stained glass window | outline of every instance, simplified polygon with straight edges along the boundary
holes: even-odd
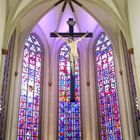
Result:
[[[131,54],[129,52],[128,53],[126,48],[127,58],[128,64],[128,68],[130,79],[130,84],[132,97],[134,108],[135,116],[135,120],[137,124],[137,128],[139,135],[140,133],[139,124],[140,112],[138,108],[138,96],[137,95],[135,82],[133,70],[131,58]]]
[[[4,74],[2,86],[2,91],[0,99],[0,140],[2,139],[6,139],[4,138],[5,134],[5,129],[6,125],[7,113],[8,97],[8,83],[11,83],[9,82],[10,78],[10,74],[9,71],[12,60],[11,58],[13,54],[12,54],[14,37],[12,36],[10,40],[9,46],[8,49],[8,54],[7,54],[5,59]]]
[[[80,98],[79,73],[79,61],[76,62],[75,73],[75,102],[70,102],[70,63],[68,60],[68,54],[70,50],[68,46],[67,45],[63,45],[61,48],[59,56],[59,126],[58,131],[59,129],[59,135],[58,133],[59,140],[80,140],[81,138],[81,125],[80,106]]]
[[[31,34],[28,37],[24,46],[23,62],[22,73],[21,83],[20,98],[19,121],[18,119],[18,135],[17,140],[38,140],[39,138],[39,118],[40,118],[39,114],[40,110],[39,111],[40,106],[40,102],[41,86],[41,79],[42,63],[43,59],[42,61],[42,47],[40,42],[35,34]]]
[[[112,44],[108,37],[105,33],[102,33],[99,37],[99,38],[96,44],[96,63],[97,77],[98,89],[99,109],[99,116],[101,127],[101,132],[100,132],[102,140],[122,140],[122,132],[121,127],[120,112],[119,107],[117,85],[116,81],[115,68],[114,64],[113,55]]]

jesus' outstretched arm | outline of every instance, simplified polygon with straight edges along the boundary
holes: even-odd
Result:
[[[74,41],[77,43],[79,42],[86,37],[89,33],[87,32],[86,34]]]
[[[68,41],[66,39],[56,32],[54,32],[57,36],[61,38],[64,42],[68,43]]]

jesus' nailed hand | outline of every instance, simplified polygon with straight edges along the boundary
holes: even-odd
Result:
[[[67,44],[70,48],[69,60],[71,65],[73,76],[75,72],[75,64],[77,60],[79,57],[77,49],[77,43],[79,42],[86,37],[89,33],[87,32],[88,33],[84,33],[86,34],[76,40],[74,40],[71,36],[67,39],[66,39],[56,32],[53,32],[59,37],[63,40],[63,41],[67,43]]]

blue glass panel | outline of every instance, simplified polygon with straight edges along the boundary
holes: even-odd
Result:
[[[31,34],[27,39],[25,44],[24,47],[23,61],[22,76],[21,80],[20,105],[19,113],[18,130],[18,135],[17,140],[38,140],[39,126],[39,114],[40,100],[40,96],[41,78],[42,58],[42,54],[41,45],[35,34]]]
[[[6,121],[7,117],[7,113],[8,99],[8,93],[9,95],[8,91],[9,93],[8,88],[8,84],[10,83],[9,78],[10,80],[10,66],[12,62],[12,58],[11,60],[13,53],[13,49],[14,35],[12,36],[11,37],[8,49],[8,53],[6,54],[5,55],[5,61],[3,79],[2,88],[2,92],[0,96],[0,139],[6,139],[3,137],[5,137]]]
[[[80,140],[81,138],[81,125],[80,106],[80,95],[79,78],[79,64],[78,60],[76,63],[75,72],[75,98],[76,102],[70,102],[70,63],[68,60],[68,54],[70,50],[68,46],[67,45],[63,45],[61,48],[59,56],[59,126],[58,131],[59,129],[59,135],[58,133],[59,140]]]
[[[116,79],[114,62],[113,57],[113,53],[111,41],[109,39],[105,33],[101,34],[96,44],[96,65],[97,75],[98,87],[99,107],[99,112],[101,128],[101,136],[102,140],[122,140],[121,124],[120,117],[120,113],[118,99],[118,95]]]

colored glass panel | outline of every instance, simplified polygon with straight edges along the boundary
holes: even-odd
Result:
[[[30,36],[28,37],[24,46],[23,62],[22,73],[21,82],[20,101],[19,117],[18,124],[18,135],[17,140],[38,140],[39,138],[39,117],[40,99],[41,77],[42,59],[42,55],[41,44],[35,34],[30,34]]]
[[[134,76],[133,71],[131,59],[131,54],[129,53],[127,53],[128,66],[129,70],[128,68],[130,76],[131,87],[132,97],[134,105],[134,109],[136,118],[136,121],[138,121],[140,117],[140,113],[138,109],[139,108],[138,105],[138,99],[136,89]]]
[[[81,140],[81,124],[80,105],[80,97],[79,72],[79,64],[78,60],[76,63],[75,72],[75,98],[76,102],[70,102],[70,63],[68,60],[69,51],[70,51],[69,47],[67,45],[63,45],[61,48],[59,56],[59,126],[58,128],[59,132],[58,134],[59,140]]]
[[[4,74],[2,86],[2,91],[0,99],[0,139],[6,139],[4,138],[5,134],[6,122],[7,117],[7,113],[8,97],[8,85],[10,77],[10,75],[9,71],[12,60],[11,58],[13,54],[12,53],[12,49],[14,38],[12,35],[11,37],[8,50],[8,54],[7,54],[5,59]]]
[[[122,140],[122,134],[121,127],[120,114],[118,98],[117,84],[116,81],[115,69],[113,57],[112,43],[111,42],[105,33],[102,33],[99,38],[96,44],[96,63],[97,77],[98,87],[99,107],[99,112],[101,128],[101,139],[104,140]]]

